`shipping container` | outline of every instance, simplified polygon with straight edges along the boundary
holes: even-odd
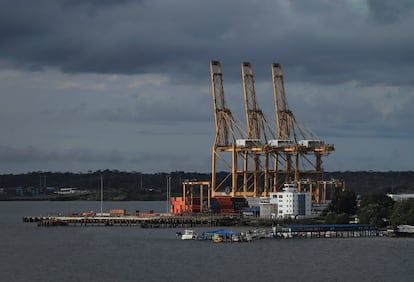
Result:
[[[234,212],[234,209],[229,208],[227,209],[220,209],[220,213],[223,214],[234,214],[235,210]]]
[[[110,212],[110,216],[124,216],[126,214],[126,210],[124,209],[111,209]]]

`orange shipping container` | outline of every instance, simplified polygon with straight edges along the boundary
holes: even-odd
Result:
[[[125,209],[111,209],[110,212],[110,214],[120,214],[125,215],[126,211]]]
[[[140,216],[145,217],[156,217],[160,215],[157,213],[141,213]]]

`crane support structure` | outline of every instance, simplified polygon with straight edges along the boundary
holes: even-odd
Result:
[[[284,182],[292,181],[297,183],[303,179],[314,179],[308,183],[313,192],[312,185],[316,183],[314,199],[316,203],[320,202],[321,181],[323,172],[322,163],[322,155],[328,155],[335,147],[331,144],[326,144],[309,131],[304,129],[297,121],[293,113],[288,107],[285,92],[283,71],[280,63],[272,63],[272,78],[274,93],[274,101],[276,117],[276,122],[278,130],[278,140],[285,140],[290,143],[283,151],[277,150],[270,150],[274,167],[278,167],[280,160],[284,160]],[[273,174],[274,183],[279,183],[278,173]],[[309,160],[309,155],[314,155],[315,161]]]
[[[230,110],[226,105],[224,96],[223,79],[222,68],[220,62],[216,61],[210,61],[210,71],[214,106],[215,126],[216,131],[214,144],[212,150],[212,176],[211,185],[212,189],[211,193],[213,197],[222,193],[233,196],[235,191],[237,190],[237,151],[235,146],[236,140],[245,136],[245,133],[241,127],[239,122],[234,118]],[[231,171],[217,184],[216,174],[218,161],[222,161],[223,167]],[[222,156],[226,153],[231,155],[230,160]]]
[[[182,191],[183,199],[183,212],[191,212],[194,208],[194,206],[198,206],[201,213],[205,211],[209,211],[211,208],[211,186],[210,188],[211,183],[207,181],[187,180],[182,181],[182,185],[183,193]],[[207,198],[207,204],[204,203],[205,198]],[[200,202],[194,203],[196,198]],[[198,191],[194,189],[198,186]]]
[[[262,145],[260,143],[261,135],[258,118],[258,111],[256,102],[254,85],[253,72],[252,68],[250,63],[245,62],[241,65],[244,94],[245,108],[247,132],[247,140],[255,140],[260,147]],[[243,168],[243,182],[244,192],[250,190],[248,181],[249,179],[249,158],[250,154],[253,164],[251,174],[253,181],[252,185],[253,187],[253,195],[258,196],[259,186],[258,188],[259,175],[263,172],[260,163],[260,154],[263,152],[256,152],[249,150],[243,150],[244,163]]]
[[[297,147],[295,143],[295,137],[291,135],[292,121],[292,112],[288,109],[285,94],[282,66],[278,63],[274,63],[272,66],[272,72],[273,92],[275,109],[277,132],[277,141],[276,146],[272,146],[269,150],[270,157],[273,161],[273,170],[271,170],[273,178],[273,185],[272,189],[275,193],[280,186],[290,181],[292,177],[292,156],[297,155]],[[279,175],[284,174],[283,181],[281,181]],[[295,170],[298,169],[298,163],[296,163]],[[280,150],[282,146],[283,143],[283,150]]]
[[[214,108],[216,132],[212,153],[212,172],[211,189],[212,197],[225,195],[234,197],[239,196],[249,197],[268,196],[270,192],[278,192],[285,183],[297,183],[300,188],[311,193],[314,202],[319,203],[326,200],[326,185],[333,185],[344,189],[345,185],[336,181],[329,183],[322,180],[323,176],[322,157],[328,155],[335,147],[331,144],[326,144],[309,131],[304,129],[297,121],[293,113],[288,107],[284,85],[284,78],[281,64],[277,63],[272,64],[273,99],[275,111],[275,123],[276,130],[274,130],[259,107],[256,98],[252,65],[248,62],[241,63],[246,122],[244,129],[225,104],[221,63],[217,61],[211,61],[210,68]],[[220,160],[229,171],[226,175],[217,180],[217,166]]]
[[[275,139],[275,134],[273,129],[267,121],[262,111],[259,107],[256,98],[254,82],[253,68],[249,62],[244,62],[241,64],[244,95],[245,109],[247,133],[248,139],[257,144],[260,148],[255,148],[255,150],[248,149],[243,151],[244,153],[244,187],[251,187],[248,182],[249,164],[249,159],[253,163],[251,172],[253,180],[253,195],[257,197],[258,196],[267,195],[269,191],[268,168],[268,156],[265,145],[269,139]]]

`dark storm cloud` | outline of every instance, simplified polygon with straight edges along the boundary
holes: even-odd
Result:
[[[12,1],[0,0],[0,117],[0,126],[4,132],[0,146],[0,169],[5,171],[43,169],[68,170],[107,168],[150,170],[154,171],[174,169],[210,169],[210,150],[214,137],[213,105],[208,62],[213,59],[222,61],[226,103],[242,126],[245,118],[240,62],[250,61],[254,69],[258,104],[271,124],[275,125],[270,63],[279,62],[283,65],[289,109],[293,111],[300,124],[328,142],[333,138],[338,142],[338,154],[348,158],[349,150],[368,158],[393,147],[402,156],[407,156],[401,167],[411,168],[409,153],[402,153],[402,148],[410,143],[413,133],[410,122],[414,119],[413,104],[414,38],[410,29],[414,24],[413,4],[407,1],[319,0],[293,1],[277,0],[250,1],[192,0],[163,1],[157,0],[128,1],[112,0],[64,0]],[[395,165],[377,158],[379,164]],[[356,163],[349,160],[351,168]]]
[[[389,23],[394,22],[401,16],[408,14],[414,7],[414,2],[411,0],[387,1],[389,0],[368,0],[368,4],[371,11],[375,19],[380,22],[385,23]]]
[[[252,5],[250,1],[70,1],[3,1],[0,13],[0,59],[27,68],[55,67],[66,72],[122,73],[126,74],[147,73],[162,73],[170,75],[191,76],[193,81],[208,73],[208,61],[212,59],[224,60],[229,79],[240,76],[240,61],[250,60],[257,65],[258,80],[269,76],[269,64],[276,61],[286,64],[291,80],[309,81],[322,84],[339,83],[347,81],[359,81],[365,83],[414,84],[412,76],[403,74],[412,71],[414,60],[414,39],[409,30],[409,24],[413,24],[413,5],[408,1],[356,1],[262,1],[260,5]],[[372,16],[386,24],[378,26],[371,20]],[[390,67],[396,72],[383,72]]]

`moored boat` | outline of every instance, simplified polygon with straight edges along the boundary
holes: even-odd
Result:
[[[186,229],[188,230],[184,230],[184,231],[181,235],[181,239],[184,240],[192,240],[196,239],[197,235],[195,231],[194,230]]]
[[[208,231],[204,232],[201,236],[202,239],[207,240],[211,240],[216,243],[223,242],[244,242],[251,241],[251,237],[249,238],[246,236],[247,234],[240,232],[230,230],[220,229],[218,230]]]

